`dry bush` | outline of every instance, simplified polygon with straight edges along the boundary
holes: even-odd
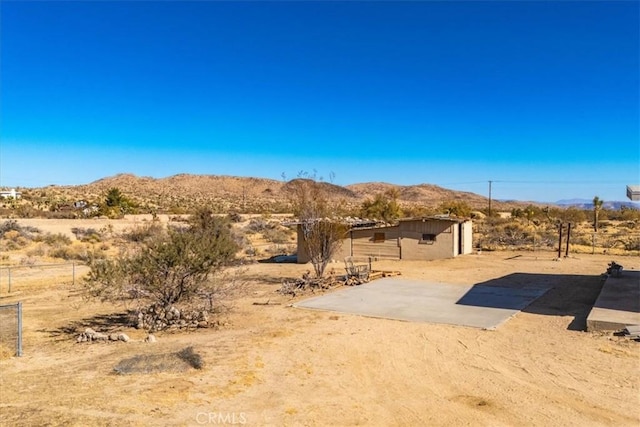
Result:
[[[287,228],[281,227],[277,227],[279,228],[274,228],[263,231],[262,234],[267,242],[278,244],[284,244],[290,242],[294,236],[293,231]]]
[[[85,244],[79,245],[70,245],[51,248],[48,252],[49,257],[64,259],[66,261],[76,260],[86,262],[93,260],[105,259],[106,257],[105,253]]]
[[[91,228],[75,227],[70,230],[75,235],[76,239],[85,242],[92,242],[96,243],[102,241],[103,237],[102,232]]]
[[[29,243],[29,240],[21,235],[18,231],[14,230],[9,230],[11,231],[6,231],[3,235],[3,246],[5,250],[15,250],[25,246]]]
[[[56,233],[54,234],[48,233],[37,240],[41,241],[48,245],[57,247],[70,245],[72,242],[70,238],[66,235],[61,233]]]
[[[46,247],[42,243],[38,243],[36,246],[26,251],[26,255],[29,257],[42,257],[46,255]]]
[[[31,240],[38,236],[41,232],[38,228],[29,226],[24,226],[19,224],[14,220],[8,220],[0,223],[0,235],[4,235],[7,231],[13,231],[17,232],[20,236],[25,238]]]
[[[245,232],[248,234],[264,233],[265,231],[275,229],[278,224],[261,218],[252,218],[249,222],[244,228]]]
[[[139,243],[144,242],[157,237],[163,232],[164,228],[162,225],[155,223],[139,226],[132,229],[128,230],[121,235],[124,239],[126,241]]]

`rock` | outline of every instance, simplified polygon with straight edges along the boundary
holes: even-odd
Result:
[[[207,328],[208,326],[208,322],[204,321],[200,321],[197,323],[197,327],[200,328]]]
[[[95,341],[107,341],[109,338],[109,336],[105,334],[96,332],[96,333],[93,334],[91,338]]]
[[[120,333],[117,335],[117,339],[120,341],[126,342],[130,341],[130,339],[128,335],[124,333]]]
[[[112,333],[113,334],[109,334],[108,339],[111,341],[117,341],[118,339],[118,334]]]
[[[90,328],[86,328],[84,332],[85,335],[93,335],[97,332],[96,331]]]
[[[145,338],[145,342],[152,343],[158,342],[157,341],[156,337],[152,334],[150,334]]]

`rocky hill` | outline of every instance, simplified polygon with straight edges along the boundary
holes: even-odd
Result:
[[[131,174],[119,174],[83,185],[71,186],[50,186],[39,189],[30,189],[22,192],[36,198],[72,202],[79,199],[91,202],[101,201],[109,189],[116,187],[125,195],[144,208],[173,212],[185,211],[204,203],[219,205],[221,210],[236,209],[257,212],[272,211],[276,212],[285,210],[290,199],[292,180],[288,182],[270,179],[249,177],[181,174],[163,178],[141,177]],[[323,187],[331,199],[353,206],[358,205],[368,198],[372,198],[381,193],[392,191],[396,193],[400,204],[433,207],[447,201],[463,201],[476,209],[486,208],[488,204],[487,197],[472,193],[453,190],[429,184],[405,186],[379,182],[362,183],[344,186],[323,182]],[[508,209],[529,203],[493,201],[494,209]]]

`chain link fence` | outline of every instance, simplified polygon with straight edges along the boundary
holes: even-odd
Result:
[[[49,282],[68,283],[75,285],[78,277],[84,274],[88,271],[88,267],[82,263],[72,262],[74,263],[38,264],[18,265],[7,267],[0,267],[0,294],[10,294],[14,292],[23,290],[28,286],[34,283],[45,281]]]
[[[2,352],[6,351],[12,353],[16,356],[22,356],[22,302],[16,302],[18,303],[4,305],[0,305],[0,349]]]

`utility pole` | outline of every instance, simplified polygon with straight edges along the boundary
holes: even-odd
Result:
[[[488,216],[491,217],[492,211],[492,182],[493,181],[489,180],[489,201],[488,212]]]

